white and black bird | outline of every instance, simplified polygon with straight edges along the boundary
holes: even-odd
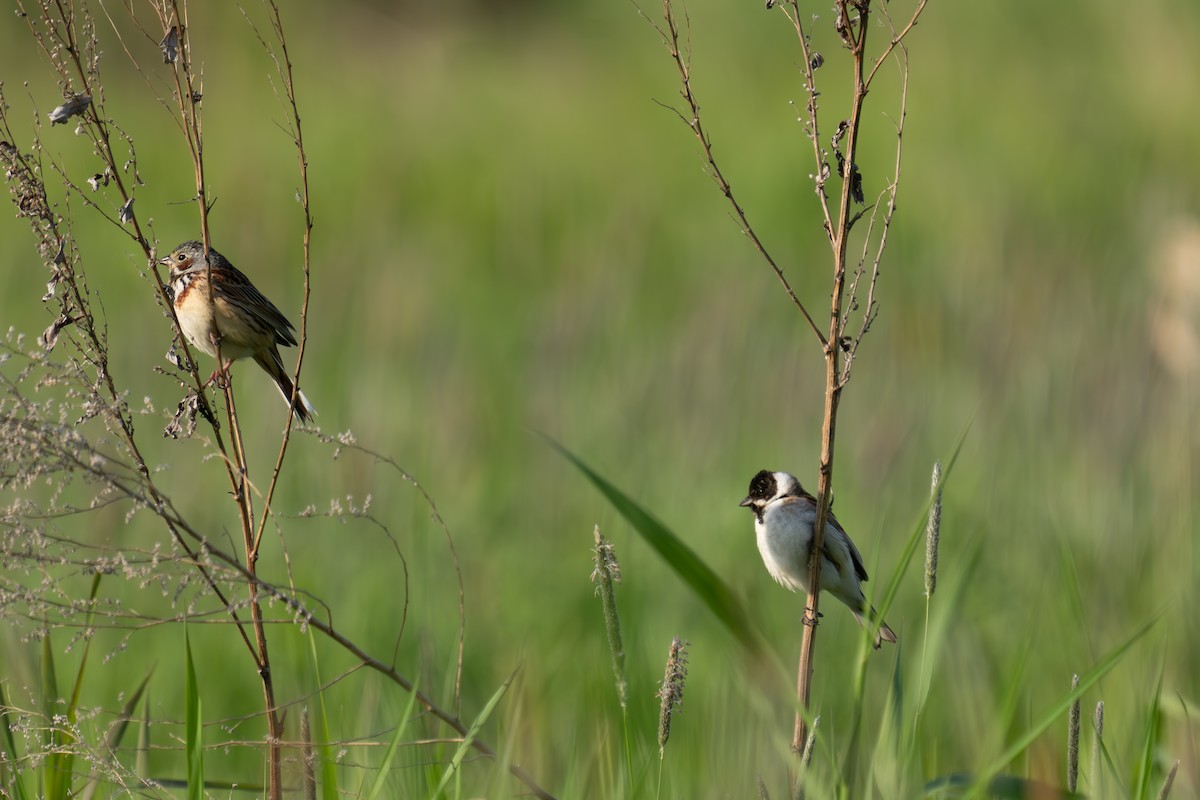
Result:
[[[789,590],[808,592],[808,561],[817,509],[816,499],[790,473],[761,470],[751,481],[748,494],[739,505],[750,509],[754,515],[757,545],[765,565],[774,579]],[[849,607],[861,624],[866,625],[865,615],[875,620],[878,615],[866,600],[860,584],[868,579],[861,554],[831,512],[828,517],[822,547],[820,587]],[[897,642],[896,634],[881,620],[874,647],[879,648],[882,641]]]

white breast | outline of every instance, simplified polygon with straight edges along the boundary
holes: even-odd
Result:
[[[807,560],[811,540],[813,516],[812,511],[803,504],[776,502],[765,508],[762,522],[756,522],[756,538],[759,551],[768,570],[774,579],[791,591],[807,591]]]

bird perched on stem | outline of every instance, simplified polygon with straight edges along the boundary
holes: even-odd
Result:
[[[790,473],[761,470],[751,481],[748,494],[738,505],[750,508],[754,515],[757,545],[765,565],[774,579],[789,590],[808,592],[808,563],[817,511],[816,499]],[[866,600],[860,584],[869,579],[860,553],[831,512],[827,518],[821,554],[820,587],[848,606],[861,624],[867,625],[864,615],[877,620],[877,612]],[[896,635],[886,623],[879,619],[880,628],[874,646],[879,649],[882,641],[897,642]]]
[[[308,422],[314,412],[311,404],[302,392],[296,390],[293,404],[293,383],[282,362],[278,345],[295,346],[297,342],[290,321],[230,261],[212,248],[208,249],[206,258],[203,243],[194,240],[182,243],[158,262],[169,268],[169,286],[176,315],[184,335],[197,349],[215,358],[219,351],[222,362],[209,380],[228,370],[233,361],[250,356],[271,377],[300,422]]]

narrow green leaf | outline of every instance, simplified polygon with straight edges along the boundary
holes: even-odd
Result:
[[[547,442],[576,467],[606,498],[609,502],[648,544],[657,551],[667,564],[709,608],[752,656],[761,654],[764,649],[761,636],[735,593],[687,544],[630,498],[593,470],[579,458],[551,438],[545,437]]]
[[[8,722],[7,718],[12,712],[4,692],[4,684],[0,680],[0,727],[3,731],[5,754],[4,763],[17,763],[18,754],[12,729]],[[11,782],[16,800],[28,800],[29,795],[26,790],[22,776],[19,770],[13,769],[11,775]],[[0,772],[0,778],[5,777],[6,772]]]
[[[102,574],[96,571],[93,576],[89,598],[89,604],[85,622],[85,635],[82,655],[67,712],[68,719],[73,723],[77,720],[77,709],[92,640],[91,631],[91,624],[93,617],[94,602],[97,596]]]
[[[70,774],[72,758],[66,746],[71,737],[66,729],[67,715],[59,712],[64,710],[57,684],[56,667],[50,633],[47,631],[41,642],[41,683],[43,711],[46,723],[43,741],[46,757],[42,767],[43,781],[43,799],[48,800],[66,800],[70,787]]]
[[[846,756],[839,772],[844,787],[853,788],[858,775],[858,754],[860,750],[866,707],[866,677],[870,656],[880,625],[899,590],[900,584],[919,546],[924,543],[929,512],[935,499],[941,495],[941,491],[952,472],[969,430],[969,425],[961,435],[954,452],[934,489],[926,499],[912,528],[901,556],[893,569],[883,597],[876,603],[878,612],[874,619],[868,621],[863,625],[861,645],[851,686],[854,705],[854,714]]]
[[[137,704],[140,700],[153,672],[152,667],[145,677],[123,706],[116,725],[110,728],[104,744],[106,753],[115,758],[115,752],[128,728]],[[90,800],[95,794],[100,784],[96,776],[96,768],[94,766],[91,775],[80,796],[81,800]]]
[[[145,701],[143,705],[143,711],[138,730],[138,741],[135,762],[135,774],[144,779],[149,775],[148,758],[151,745],[151,735],[150,712],[151,708],[150,695],[148,689],[145,694]]]
[[[111,728],[105,743],[108,751],[115,751],[118,747],[131,722],[136,707],[147,688],[154,671],[152,666],[140,683],[125,702],[120,712],[118,724]]]
[[[367,796],[371,800],[379,797],[385,786],[395,754],[404,732],[412,716],[416,706],[417,688],[414,684],[405,709],[398,723],[383,759],[376,773],[376,777],[371,789]]]
[[[936,489],[927,497],[898,562],[892,573],[882,597],[876,599],[875,605],[878,611],[877,617],[872,624],[864,626],[863,638],[864,644],[872,644],[878,632],[879,624],[885,617],[898,594],[901,584],[915,553],[924,544],[927,516],[936,496],[940,495],[952,472],[966,440],[970,427],[969,422],[960,437],[953,453],[946,465]],[[860,663],[866,660],[860,657]]]
[[[1161,693],[1163,681],[1163,667],[1160,671],[1153,700],[1148,715],[1142,749],[1139,759],[1133,796],[1139,800],[1144,800],[1150,795],[1150,779],[1154,764],[1154,755],[1160,731],[1161,721]]]
[[[204,800],[203,731],[200,699],[190,643],[190,638],[185,629],[186,670],[185,683],[185,695],[186,719],[185,742],[187,769],[187,800]]]
[[[328,714],[325,701],[325,696],[316,646],[316,640],[313,629],[308,627],[308,638],[315,681],[318,688],[317,692],[319,705],[319,728],[321,735],[321,744],[316,747],[321,764],[321,795],[324,800],[340,800],[338,781],[338,767],[332,749],[328,743],[332,741],[328,723]]]
[[[474,721],[452,758],[450,767],[443,774],[440,782],[431,797],[440,797],[451,778],[458,770],[464,758],[470,751],[479,731],[489,718],[501,699],[508,690],[519,671],[521,667],[517,667],[493,695],[479,715]]]

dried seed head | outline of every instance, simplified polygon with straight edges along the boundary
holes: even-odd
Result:
[[[675,709],[681,704],[684,684],[687,673],[687,642],[676,636],[670,644],[663,682],[657,695],[660,699],[660,714],[658,730],[658,740],[661,760],[670,732],[672,719]]]
[[[942,490],[941,483],[942,471],[940,461],[936,461],[932,471],[931,490],[933,497],[927,525],[925,578],[926,597],[932,597],[936,589],[939,546]]]
[[[597,524],[594,529],[594,537],[596,544],[594,551],[594,562],[595,568],[591,577],[592,582],[597,584],[596,594],[600,594],[601,584],[607,581],[614,583],[621,583],[620,567],[612,543],[603,537]]]
[[[1104,719],[1104,701],[1099,701],[1096,706],[1093,719],[1094,733],[1091,767],[1091,783],[1098,793],[1102,783],[1101,765]]]
[[[1077,697],[1069,708],[1068,735],[1068,764],[1067,781],[1068,791],[1075,792],[1077,787],[1078,775],[1080,720],[1080,701]],[[1075,673],[1072,678],[1072,691],[1079,687],[1079,676]]]

